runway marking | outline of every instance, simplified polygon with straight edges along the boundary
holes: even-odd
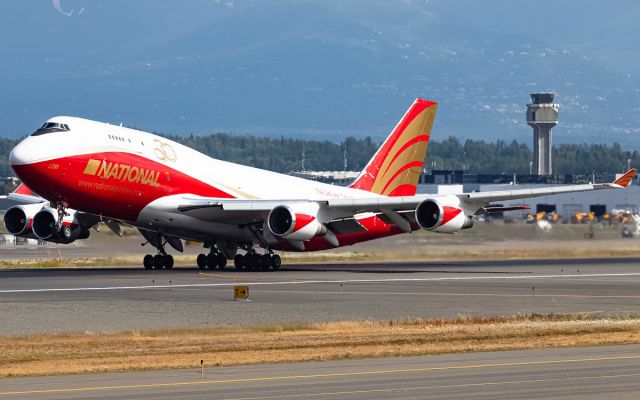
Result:
[[[573,381],[597,379],[605,379],[618,378],[635,377],[640,376],[640,374],[620,374],[618,375],[607,375],[578,377],[560,378],[538,379],[510,381],[472,383],[464,384],[437,385],[405,387],[346,391],[295,394],[267,396],[234,398],[227,398],[222,400],[263,400],[289,398],[332,396],[356,394],[381,393],[432,389],[447,389],[471,387],[492,386],[520,384],[553,382],[564,381]]]
[[[236,282],[214,283],[159,285],[121,286],[99,287],[55,288],[23,289],[6,289],[0,290],[0,294],[23,293],[56,292],[92,291],[107,290],[132,290],[153,289],[186,288],[226,287],[238,285],[266,286],[285,285],[324,284],[365,283],[408,282],[423,282],[491,280],[510,280],[564,278],[617,277],[621,277],[640,276],[640,273],[601,273],[599,274],[572,274],[550,275],[528,275],[506,276],[480,276],[458,277],[416,278],[363,279],[329,280],[273,281]]]
[[[441,292],[392,292],[380,291],[376,292],[358,291],[346,291],[334,290],[332,291],[313,291],[313,294],[342,294],[371,295],[416,296],[471,297],[514,297],[518,298],[523,297],[527,298],[531,297],[550,298],[611,298],[615,299],[640,298],[640,295],[601,295],[545,294],[535,293],[535,296],[530,292],[523,294],[479,293],[463,293]],[[286,293],[291,294],[300,293],[309,294],[309,291],[295,290],[269,290],[269,293]]]
[[[198,272],[198,275],[209,278],[218,277],[230,279],[233,279],[234,277],[228,275],[220,274],[214,274],[202,272]]]
[[[47,389],[18,391],[0,392],[0,396],[22,395],[100,391],[172,387],[234,383],[277,381],[312,379],[335,377],[369,376],[425,372],[437,372],[441,371],[475,369],[509,367],[519,367],[545,365],[556,365],[608,361],[636,360],[640,359],[640,355],[633,356],[598,357],[590,358],[539,361],[516,362],[485,364],[478,364],[454,366],[385,370],[379,370],[355,372],[297,375],[267,377],[245,378],[218,380],[194,381],[165,383],[138,384],[73,388]]]

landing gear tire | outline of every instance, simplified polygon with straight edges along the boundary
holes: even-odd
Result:
[[[226,267],[227,263],[227,259],[223,254],[219,253],[218,252],[217,259],[217,263],[220,270],[222,270]]]
[[[165,255],[161,258],[163,258],[163,265],[165,269],[172,269],[174,265],[174,259],[172,255]]]
[[[218,267],[218,258],[216,253],[209,253],[206,257],[206,265],[208,269],[213,270]]]
[[[258,256],[254,254],[250,254],[245,256],[245,265],[248,270],[252,271],[256,269],[258,265]]]
[[[144,256],[143,263],[145,269],[149,270],[153,268],[154,266],[154,257],[151,255],[148,254]]]
[[[207,256],[204,254],[198,254],[197,259],[197,265],[200,270],[202,270],[206,269],[207,265]]]
[[[71,241],[72,239],[72,234],[73,236],[72,230],[70,226],[63,225],[60,230],[60,234],[63,239],[67,241]]]
[[[239,271],[244,269],[245,265],[245,256],[241,255],[242,254],[237,254],[234,258],[234,267]]]
[[[265,255],[257,256],[257,267],[261,270],[266,272],[269,268],[271,263],[270,262],[270,255],[266,254]]]
[[[164,260],[162,255],[157,255],[153,256],[153,267],[158,270],[162,269],[164,265]]]
[[[281,258],[279,255],[275,254],[270,257],[270,262],[271,266],[274,270],[278,270],[281,266]]]

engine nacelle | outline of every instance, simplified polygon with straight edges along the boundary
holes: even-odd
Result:
[[[417,222],[421,228],[431,231],[441,233],[455,233],[463,229],[467,229],[473,227],[473,222],[472,218],[468,217],[460,207],[459,200],[456,198],[449,201],[441,202],[434,199],[428,199],[421,202],[416,209],[415,216]]]
[[[5,228],[6,228],[8,232],[16,236],[29,236],[32,232],[32,222],[35,215],[37,213],[43,208],[43,204],[30,204],[26,205],[17,205],[10,208],[5,212],[4,219]]]
[[[85,239],[89,237],[89,230],[81,226],[77,219],[77,211],[67,209],[67,214],[63,218],[61,228],[58,230],[58,214],[57,210],[49,207],[44,207],[33,218],[32,228],[35,236],[42,240],[60,243],[70,243],[78,239]]]
[[[283,205],[277,206],[270,211],[267,220],[267,225],[270,232],[275,236],[279,238],[304,241],[309,240],[318,235],[324,235],[328,232],[326,228],[319,220],[319,205],[316,203],[298,203],[300,204]]]

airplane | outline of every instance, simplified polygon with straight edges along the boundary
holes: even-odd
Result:
[[[145,269],[171,269],[175,261],[165,248],[167,244],[179,252],[183,251],[182,239],[201,242],[205,250],[197,256],[196,263],[200,269],[223,269],[231,259],[236,269],[279,269],[282,259],[273,251],[315,251],[334,248],[422,229],[438,233],[453,233],[473,227],[474,216],[526,208],[494,206],[493,202],[572,192],[626,188],[637,173],[633,168],[614,182],[513,190],[441,195],[437,194],[415,195],[430,137],[438,103],[417,98],[356,179],[346,188],[214,159],[181,144],[151,133],[75,117],[58,116],[50,119],[11,151],[9,161],[23,184],[6,198],[15,204],[5,212],[5,226],[11,234],[59,243],[68,243],[90,237],[90,229],[103,222],[118,235],[122,225],[136,227],[156,253],[145,255],[142,263]]]

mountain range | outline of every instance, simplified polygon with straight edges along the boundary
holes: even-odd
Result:
[[[349,135],[382,140],[415,98],[424,97],[441,103],[433,134],[440,139],[448,137],[529,141],[532,133],[524,120],[530,91],[554,91],[560,107],[560,123],[554,130],[555,143],[620,143],[625,147],[640,149],[640,43],[640,3],[628,0],[609,2],[563,0],[551,3],[532,2],[452,0],[227,0],[155,1],[107,0],[69,0],[37,1],[5,0],[2,5],[5,18],[0,28],[0,107],[1,135],[13,138],[28,134],[51,115],[74,115],[169,134],[207,134],[215,132],[339,140]]]

